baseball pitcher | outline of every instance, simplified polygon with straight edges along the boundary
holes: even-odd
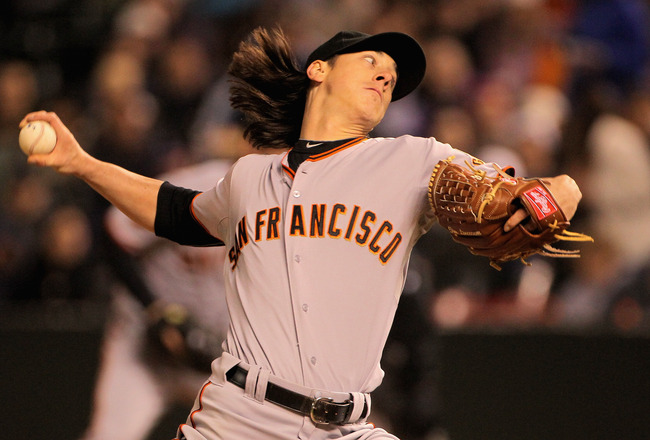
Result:
[[[534,237],[550,226],[559,232],[534,242],[537,247],[559,239],[577,208],[582,193],[568,175],[546,178],[534,188],[557,215],[549,226],[538,218],[538,202],[519,203],[518,180],[507,175],[495,164],[487,164],[436,139],[415,137],[373,138],[369,134],[383,118],[390,103],[410,94],[419,84],[427,67],[421,46],[407,34],[391,32],[374,35],[342,31],[314,50],[304,64],[297,62],[281,29],[258,29],[237,49],[229,69],[232,79],[231,104],[244,115],[245,135],[255,148],[278,148],[279,154],[245,156],[209,191],[199,192],[135,174],[114,165],[99,161],[84,151],[56,115],[45,111],[28,114],[20,124],[39,119],[51,122],[59,138],[52,154],[29,156],[29,162],[81,178],[140,225],[178,243],[196,246],[223,245],[228,255],[224,270],[226,299],[231,321],[224,345],[224,354],[213,361],[211,375],[199,391],[193,410],[177,432],[178,439],[393,439],[397,438],[367,422],[372,410],[371,393],[382,381],[380,356],[396,311],[413,245],[444,213],[455,199],[458,204],[448,212],[464,212],[467,218],[449,230],[455,237],[481,236],[481,228],[475,225],[499,218],[501,226],[489,234],[506,236],[523,227]],[[443,164],[454,163],[470,171],[455,189],[441,177]],[[508,248],[501,259],[497,251],[488,253],[483,239],[480,252],[495,263],[521,255],[509,247],[507,236],[494,246]],[[505,216],[490,201],[510,201]],[[476,190],[475,181],[488,182],[488,190]],[[464,224],[473,225],[466,234]],[[483,200],[473,202],[475,193]]]

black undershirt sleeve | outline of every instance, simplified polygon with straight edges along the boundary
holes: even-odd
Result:
[[[183,245],[198,246],[223,246],[224,242],[209,234],[194,217],[191,212],[191,204],[193,200],[200,191],[183,188],[164,182],[160,188],[157,201],[157,208],[154,226],[155,234]]]

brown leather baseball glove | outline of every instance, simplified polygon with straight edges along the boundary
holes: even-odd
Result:
[[[488,257],[492,266],[500,270],[500,263],[518,259],[527,265],[526,258],[534,254],[555,257],[579,257],[579,250],[563,250],[554,248],[550,244],[560,240],[577,241],[594,241],[591,237],[578,233],[567,231],[570,223],[542,179],[514,178],[497,169],[497,177],[490,177],[467,162],[467,167],[452,163],[449,158],[439,162],[434,169],[429,183],[429,200],[440,224],[450,231],[454,240],[468,247],[470,253]],[[521,207],[530,214],[528,220],[505,233],[504,226],[509,217]]]

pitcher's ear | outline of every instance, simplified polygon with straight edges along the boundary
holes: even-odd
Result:
[[[323,76],[328,66],[326,62],[321,60],[315,60],[308,66],[306,71],[307,75],[310,79],[318,82],[322,81]]]

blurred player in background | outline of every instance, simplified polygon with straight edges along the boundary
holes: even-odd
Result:
[[[114,207],[106,215],[106,231],[113,243],[111,261],[120,281],[112,290],[112,307],[105,334],[90,424],[83,438],[87,440],[115,438],[134,440],[146,439],[161,417],[175,404],[190,407],[198,389],[207,377],[211,360],[219,355],[228,324],[221,267],[225,254],[224,247],[185,247],[155,236],[134,223]],[[178,184],[209,189],[227,170],[231,163],[227,160],[211,160],[195,166],[189,166],[169,173],[163,177]]]

